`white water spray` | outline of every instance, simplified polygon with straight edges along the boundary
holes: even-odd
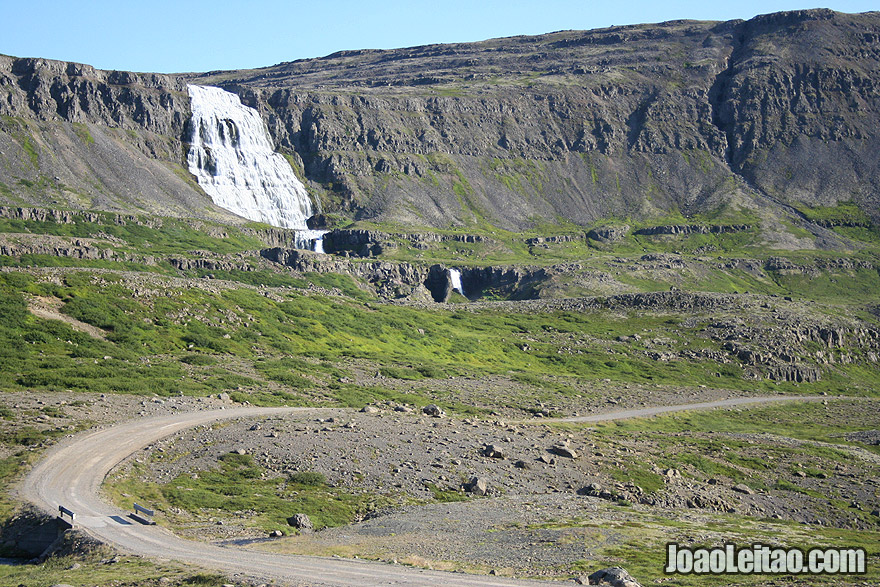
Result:
[[[462,296],[466,296],[461,280],[461,272],[457,269],[451,268],[448,269],[449,275],[453,290],[457,290]]]
[[[237,95],[215,87],[187,85],[191,100],[193,133],[187,160],[189,169],[196,177],[200,186],[210,195],[215,204],[251,220],[297,231],[296,245],[300,248],[317,248],[317,243],[326,231],[309,230],[305,221],[313,214],[312,206],[304,186],[295,175],[286,159],[274,150],[267,127],[257,111],[243,105]]]

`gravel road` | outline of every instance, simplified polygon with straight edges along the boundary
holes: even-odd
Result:
[[[157,526],[145,526],[132,522],[124,512],[104,502],[99,495],[100,485],[108,472],[121,460],[152,442],[186,428],[226,419],[298,412],[313,417],[318,410],[298,408],[236,408],[185,413],[168,417],[148,418],[120,424],[113,427],[79,436],[70,443],[52,450],[30,473],[21,487],[22,496],[48,512],[57,513],[60,504],[76,513],[76,526],[95,537],[124,551],[153,558],[178,561],[214,569],[297,585],[322,586],[380,586],[385,585],[428,586],[466,586],[479,585],[502,587],[539,584],[533,582],[430,571],[365,561],[286,556],[249,551],[184,540]]]
[[[178,561],[237,574],[296,585],[327,586],[355,585],[362,586],[398,585],[425,586],[497,586],[536,585],[544,583],[488,576],[477,576],[426,570],[375,562],[273,554],[184,540],[157,526],[144,526],[131,521],[126,513],[105,502],[100,495],[100,486],[108,472],[122,460],[159,439],[188,428],[228,419],[282,414],[312,419],[322,411],[311,408],[232,408],[189,412],[168,416],[143,418],[80,435],[53,449],[29,474],[20,488],[21,496],[49,513],[56,513],[60,504],[76,513],[76,525],[95,537],[124,551],[153,558]],[[643,417],[674,411],[793,400],[819,399],[805,396],[773,396],[746,398],[672,406],[662,406],[570,419],[566,421],[597,421],[627,417]]]
[[[815,401],[829,398],[820,396],[763,396],[761,397],[741,397],[707,402],[689,403],[689,404],[628,409],[605,413],[582,416],[553,419],[547,421],[583,423],[608,421],[622,419],[654,416],[666,413],[693,410],[697,410],[739,406],[747,404],[763,404],[794,400],[803,401]]]

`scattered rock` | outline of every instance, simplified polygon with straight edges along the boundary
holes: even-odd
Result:
[[[504,455],[502,449],[496,445],[486,445],[482,452],[483,456],[485,456],[490,458],[503,459]]]
[[[268,534],[270,535],[268,536],[275,538],[281,537],[284,535],[282,531],[278,530],[274,530]]]
[[[472,493],[476,495],[485,496],[488,492],[488,485],[487,481],[483,478],[477,477],[473,477],[469,482],[464,485],[465,491]]]
[[[527,470],[531,469],[531,465],[529,465],[526,461],[520,460],[514,464],[515,467],[520,469]]]
[[[559,456],[573,459],[578,458],[578,453],[573,449],[566,443],[561,443],[553,446],[549,451]]]
[[[613,587],[642,587],[627,571],[620,567],[613,567],[600,570],[593,573],[587,577],[587,584],[592,585],[607,585]]]
[[[740,493],[750,495],[755,493],[751,488],[746,485],[741,483],[733,486],[732,490]]]
[[[371,405],[368,405],[363,407],[363,408],[359,411],[363,413],[372,414],[379,413],[380,409],[376,407]]]
[[[434,404],[429,404],[422,409],[423,413],[427,415],[432,417],[439,418],[444,417],[445,413],[440,407]]]
[[[313,525],[310,519],[307,514],[301,513],[297,513],[287,519],[288,524],[293,527],[304,531],[308,531],[313,529]]]
[[[592,483],[576,492],[579,494],[593,497],[597,497],[601,499],[611,500],[616,498],[615,494],[608,490],[598,483]]]
[[[880,430],[867,430],[848,434],[846,435],[846,439],[850,441],[862,442],[862,443],[875,446],[880,446]]]

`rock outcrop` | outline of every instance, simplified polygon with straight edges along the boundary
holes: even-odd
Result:
[[[620,567],[613,567],[600,570],[589,575],[586,582],[581,584],[598,585],[606,585],[610,587],[642,587],[626,570]]]
[[[586,234],[587,238],[593,240],[605,243],[612,243],[624,239],[629,232],[630,228],[627,224],[620,226],[601,226],[591,230]]]
[[[447,266],[436,264],[428,266],[402,262],[376,261],[353,261],[343,256],[316,253],[283,247],[271,247],[260,251],[260,256],[270,261],[290,267],[299,272],[338,273],[352,275],[371,283],[379,297],[421,299],[426,301],[447,302],[452,294],[452,283]],[[514,299],[526,299],[537,297],[536,287],[540,286],[551,274],[568,270],[570,266],[534,267],[501,266],[497,267],[460,267],[461,281],[467,295],[474,299],[488,295]],[[339,231],[337,238],[350,239],[344,241],[346,246],[354,247],[357,252],[349,256],[360,257],[371,257],[381,241],[369,240],[378,234],[371,231]],[[339,240],[333,240],[333,250],[337,250]]]
[[[46,222],[60,224],[93,223],[100,224],[112,224],[122,226],[140,226],[160,229],[169,219],[158,216],[123,214],[114,214],[90,211],[4,206],[0,206],[0,218],[38,222]],[[256,238],[266,246],[273,247],[293,247],[296,242],[296,231],[281,228],[241,226],[234,229],[244,235]],[[179,221],[211,237],[224,239],[229,237],[230,229],[221,225],[207,224],[198,220],[187,219]]]
[[[31,206],[147,213],[169,216],[210,218],[235,222],[237,217],[216,207],[196,184],[184,167],[190,105],[183,80],[175,76],[99,70],[87,65],[49,60],[0,56],[0,203]]]
[[[29,115],[38,120],[97,124],[137,131],[147,131],[160,135],[180,137],[190,115],[189,104],[184,81],[175,76],[99,70],[88,65],[35,58],[17,58],[0,56],[0,85],[7,90],[4,100],[0,101],[0,114],[10,116]]]
[[[750,225],[742,224],[735,224],[733,225],[665,225],[649,227],[635,230],[633,234],[640,235],[669,235],[684,236],[694,234],[717,234],[741,232],[754,228]]]
[[[275,247],[260,251],[260,256],[268,260],[291,268],[299,272],[310,273],[337,273],[355,276],[369,283],[380,297],[391,299],[407,297],[428,301],[432,298],[425,285],[430,271],[428,267],[404,263],[394,263],[385,261],[363,262],[354,262],[344,258],[294,249]]]

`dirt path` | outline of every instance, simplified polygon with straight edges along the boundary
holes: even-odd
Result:
[[[241,573],[250,576],[297,585],[324,586],[373,586],[388,585],[461,587],[475,585],[504,587],[539,584],[526,581],[438,572],[365,561],[277,555],[184,540],[160,527],[133,523],[124,512],[105,502],[98,493],[104,477],[119,462],[136,451],[159,439],[184,429],[225,419],[280,414],[300,413],[313,418],[317,410],[305,408],[234,408],[223,410],[211,410],[132,421],[77,437],[68,445],[55,448],[29,473],[20,490],[22,496],[50,513],[57,513],[59,504],[75,512],[77,526],[95,537],[124,551],[157,559],[173,560],[220,570],[229,574]]]
[[[99,539],[124,551],[157,559],[168,559],[263,579],[298,585],[366,586],[393,585],[422,586],[462,586],[474,585],[497,586],[537,585],[542,583],[497,577],[440,572],[367,561],[284,555],[227,547],[181,539],[163,528],[132,523],[124,512],[105,502],[100,495],[100,485],[111,469],[128,456],[160,439],[185,429],[225,419],[286,414],[313,418],[320,410],[308,408],[233,408],[218,410],[208,410],[135,420],[75,437],[69,443],[56,447],[32,470],[20,488],[21,496],[50,513],[56,513],[60,504],[75,512],[77,526]],[[773,396],[735,399],[670,406],[661,406],[559,420],[587,422],[649,416],[674,411],[787,401],[822,399],[810,396]]]
[[[62,321],[70,325],[73,329],[91,336],[98,339],[105,340],[106,333],[100,329],[60,312],[63,301],[57,298],[35,296],[29,300],[28,308],[31,313],[37,317],[45,319]]]
[[[763,404],[790,401],[815,401],[831,398],[820,396],[762,396],[760,397],[743,397],[712,401],[666,406],[657,406],[642,408],[627,409],[606,413],[564,418],[544,419],[539,422],[599,422],[642,417],[649,417],[667,413],[694,410],[711,409],[725,407],[731,407],[749,404]]]

